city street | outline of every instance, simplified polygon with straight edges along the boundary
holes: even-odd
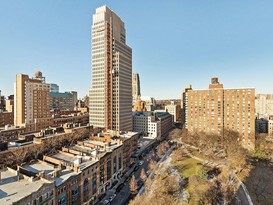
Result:
[[[124,187],[118,192],[116,192],[117,196],[115,198],[111,203],[113,205],[118,205],[127,204],[125,203],[129,200],[130,194],[130,190],[129,186],[131,177],[134,175],[135,175],[136,179],[137,182],[141,180],[140,178],[140,174],[143,167],[145,171],[145,173],[148,169],[148,165],[150,161],[150,154],[151,152],[149,152],[149,154],[145,155],[147,156],[143,158],[144,163],[140,166],[139,167],[137,170],[133,171],[129,177],[129,179],[124,181]],[[135,169],[137,166],[136,164]],[[140,186],[139,189],[141,188]],[[142,161],[141,159],[140,161]]]
[[[149,163],[152,159],[156,161],[157,160],[155,155],[153,155],[153,151],[155,151],[155,148],[151,148],[151,147],[150,143],[149,146],[145,145],[138,150],[138,155],[142,155],[143,157],[140,156],[140,160],[138,157],[135,163],[127,172],[121,180],[121,181],[120,185],[118,185],[113,189],[104,197],[103,201],[106,202],[108,201],[104,201],[114,194],[116,194],[116,195],[112,201],[104,204],[118,205],[121,205],[126,204],[129,202],[130,198],[130,181],[132,176],[135,175],[136,181],[141,184],[140,174],[142,169],[144,168],[146,174],[147,170],[148,172],[148,167]],[[143,160],[143,165],[139,165],[139,162],[142,162]],[[142,185],[137,188],[140,189]]]

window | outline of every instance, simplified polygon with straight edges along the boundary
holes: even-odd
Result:
[[[92,179],[92,194],[95,194],[97,191],[97,178],[96,173],[94,173]]]
[[[111,161],[110,159],[107,163],[107,179],[108,181],[111,177]]]

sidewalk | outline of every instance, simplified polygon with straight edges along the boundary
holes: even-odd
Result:
[[[155,172],[159,166],[172,152],[175,146],[171,146],[169,149],[164,155],[157,163],[155,167],[148,177],[147,180],[152,178],[154,176]],[[138,196],[144,193],[145,187],[145,182],[144,184],[139,191],[137,195]]]

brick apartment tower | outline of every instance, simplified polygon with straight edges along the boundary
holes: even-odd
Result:
[[[32,79],[28,77],[30,76],[23,74],[16,74],[15,93],[15,99],[14,122],[15,126],[25,126],[27,131],[33,131],[40,130],[46,128],[51,125],[52,125],[53,121],[50,112],[50,84],[45,83],[45,79],[40,71],[37,71]]]
[[[246,88],[224,89],[222,84],[218,83],[218,78],[213,77],[208,90],[189,90],[185,93],[186,103],[185,126],[189,133],[200,132],[202,131],[208,134],[214,135],[220,138],[225,134],[224,131],[227,130],[235,131],[239,133],[239,139],[233,139],[240,142],[245,149],[252,150],[255,148],[255,88]]]
[[[117,15],[106,6],[98,7],[93,17],[92,34],[92,85],[89,93],[90,99],[90,115],[89,120],[91,125],[95,127],[104,128],[114,130],[124,130],[122,131],[132,130],[132,49],[126,45],[126,35],[124,23]]]

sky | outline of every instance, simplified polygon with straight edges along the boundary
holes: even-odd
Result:
[[[192,84],[193,89],[207,89],[212,76],[218,76],[219,80],[226,88],[247,87],[256,87],[256,93],[273,93],[273,0],[267,0],[231,0],[227,1],[211,0],[170,0],[148,0],[127,1],[117,0],[17,0],[0,0],[0,89],[3,95],[9,95],[14,94],[13,88],[16,74],[21,73],[33,76],[35,71],[40,70],[46,78],[47,83],[57,83],[60,87],[60,91],[66,91],[77,90],[79,97],[85,97],[91,85],[91,34],[92,16],[96,8],[105,4],[125,21],[127,45],[133,49],[133,72],[139,72],[142,96],[151,96],[157,99],[180,98],[180,93],[187,84]]]

